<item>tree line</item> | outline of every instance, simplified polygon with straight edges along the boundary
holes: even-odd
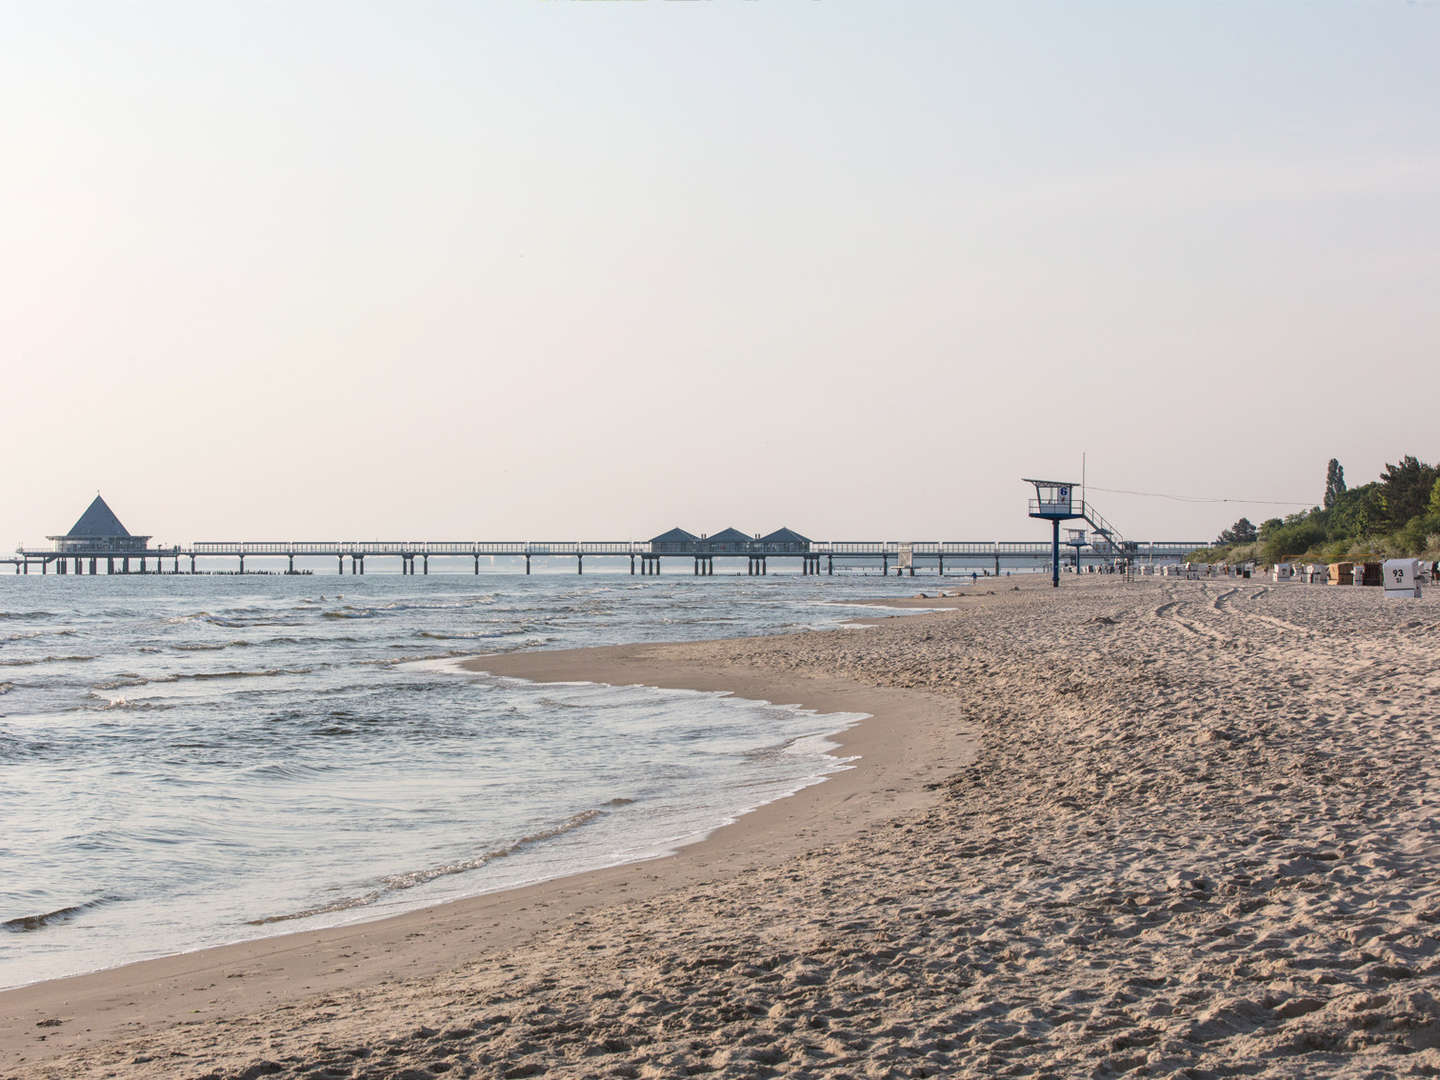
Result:
[[[1434,558],[1440,555],[1440,466],[1425,463],[1409,454],[1387,466],[1378,480],[1348,489],[1340,462],[1330,459],[1321,504],[1283,518],[1271,518],[1256,526],[1244,517],[1220,533],[1214,545],[1193,554],[1194,559],[1215,562],[1253,561],[1271,563],[1292,559],[1333,562],[1355,554],[1386,557],[1416,556]]]

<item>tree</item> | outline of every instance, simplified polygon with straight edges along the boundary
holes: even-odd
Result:
[[[1324,508],[1328,510],[1333,506],[1337,498],[1346,491],[1343,468],[1337,459],[1331,458],[1328,464],[1323,503]]]
[[[1242,517],[1231,527],[1225,530],[1219,535],[1217,543],[1223,545],[1229,545],[1253,543],[1258,537],[1257,529],[1247,518]]]
[[[1267,561],[1272,562],[1303,555],[1316,548],[1326,540],[1325,528],[1313,519],[1284,524],[1270,531],[1265,540],[1265,554]]]
[[[1406,525],[1410,520],[1426,511],[1433,486],[1440,477],[1440,468],[1423,463],[1412,455],[1405,455],[1398,464],[1387,464],[1381,480],[1381,501],[1389,528],[1398,529]]]

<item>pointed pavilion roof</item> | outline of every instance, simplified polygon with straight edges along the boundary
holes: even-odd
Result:
[[[783,527],[761,538],[762,542],[771,543],[782,543],[807,544],[811,542],[809,538],[805,537],[786,527]]]
[[[652,539],[650,543],[661,543],[692,542],[698,540],[697,536],[679,527],[676,527]]]
[[[115,538],[132,536],[98,493],[91,504],[67,533],[65,538]]]

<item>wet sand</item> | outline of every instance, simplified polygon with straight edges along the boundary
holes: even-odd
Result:
[[[677,856],[356,927],[238,946],[0,995],[0,1075],[245,1077],[648,1076],[1423,1075],[1440,1071],[1440,874],[1440,596],[1386,602],[1376,590],[1237,582],[1068,580],[1058,593],[1035,585],[956,600],[952,610],[879,621],[873,628],[721,642],[513,656],[477,662],[500,674],[732,690],[745,696],[876,715],[846,736],[861,766],[752,815]]]

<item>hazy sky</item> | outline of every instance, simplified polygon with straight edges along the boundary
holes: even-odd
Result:
[[[696,531],[793,527],[817,539],[1041,539],[1047,526],[1026,519],[1022,475],[1078,477],[1083,451],[1093,486],[1188,496],[1319,501],[1330,456],[1359,484],[1405,453],[1440,458],[1440,7],[1433,3],[967,2],[960,0],[477,0],[425,3],[0,1],[0,452],[0,547],[67,529],[99,488],[129,528],[165,539],[642,539],[678,523]],[[1091,490],[1095,504],[1133,538],[1209,538],[1243,513],[1257,521],[1293,507],[1172,501]]]

